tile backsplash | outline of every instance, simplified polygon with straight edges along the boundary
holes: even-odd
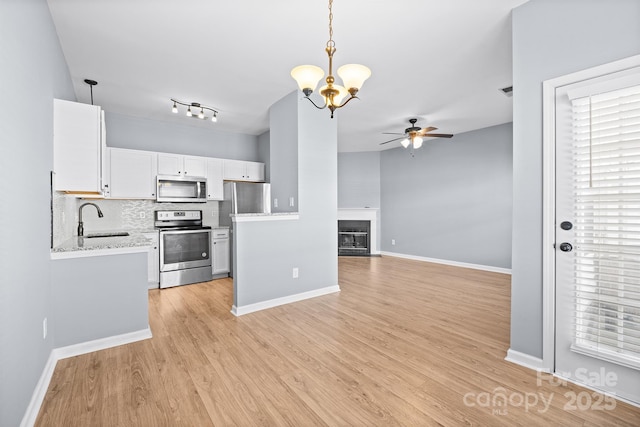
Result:
[[[219,225],[219,201],[211,201],[204,203],[160,203],[150,200],[84,199],[62,193],[55,192],[53,199],[53,244],[56,246],[77,234],[78,216],[78,209],[83,203],[90,202],[99,206],[104,216],[99,219],[96,209],[90,205],[83,208],[83,220],[85,233],[112,231],[150,230],[154,229],[154,210],[203,210],[203,224],[214,227]]]

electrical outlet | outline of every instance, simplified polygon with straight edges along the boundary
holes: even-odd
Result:
[[[274,207],[278,207],[278,199],[276,198],[274,198],[274,202],[273,203]]]
[[[295,279],[299,277],[299,269],[296,267],[294,267],[292,271],[292,277]]]
[[[48,331],[47,319],[46,316],[43,320],[43,339],[46,339]]]
[[[392,245],[395,245],[396,244],[395,239],[392,239],[391,242]]]
[[[142,219],[143,219],[147,216],[146,215],[144,211],[140,211],[139,213],[139,217]]]

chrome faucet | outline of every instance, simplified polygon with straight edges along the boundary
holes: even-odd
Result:
[[[103,217],[103,214],[99,207],[94,203],[87,202],[89,203],[87,203],[82,204],[79,208],[79,215],[78,232],[78,236],[83,236],[84,229],[83,228],[82,214],[82,210],[84,206],[91,205],[95,207],[97,209],[98,217],[101,218]]]

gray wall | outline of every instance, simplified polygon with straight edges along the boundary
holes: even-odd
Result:
[[[323,288],[338,285],[337,258],[337,119],[331,120],[327,110],[318,110],[294,92],[273,105],[284,104],[283,109],[292,113],[290,117],[276,116],[270,118],[272,137],[279,126],[288,127],[297,122],[297,135],[288,135],[297,141],[299,174],[299,220],[236,223],[234,229],[234,305],[238,307]],[[271,145],[282,143],[288,146],[293,142],[272,138]],[[299,279],[292,279],[292,270],[295,266],[299,268]]]
[[[149,327],[148,311],[147,252],[56,260],[52,261],[51,270],[52,279],[57,291],[53,293],[54,331],[54,348],[62,347],[113,336],[140,331]]]
[[[134,117],[113,113],[106,110],[105,116],[107,135],[107,146],[113,147],[201,156],[243,160],[258,161],[258,137],[253,135],[224,132],[215,129],[215,123],[210,129]],[[191,120],[185,117],[185,121]]]
[[[75,100],[70,77],[45,0],[0,1],[0,81],[2,96],[0,107],[0,197],[0,269],[2,273],[0,279],[0,426],[19,426],[52,349],[53,342],[51,332],[45,340],[42,334],[43,319],[47,316],[51,330],[52,315],[50,269],[50,215],[49,204],[50,196],[49,173],[52,161],[53,98]]]
[[[382,251],[503,268],[511,268],[512,162],[512,125],[508,123],[471,132],[456,135],[451,139],[435,139],[427,142],[411,156],[410,151],[401,147],[381,152],[381,185]],[[397,244],[390,244],[393,238]]]
[[[352,153],[338,153],[338,208],[380,208],[380,190],[381,186],[380,177],[380,152],[356,152]]]
[[[640,2],[636,0],[532,0],[513,11],[513,83],[514,87],[513,164],[513,230],[511,336],[511,349],[536,357],[542,357],[542,101],[542,81],[630,56],[640,54]]]
[[[298,141],[299,124],[297,118],[298,105],[293,102],[277,102],[271,106],[269,111],[270,123],[270,174],[272,205],[272,212],[294,212],[299,210],[298,175],[298,158],[299,154]],[[293,206],[289,205],[291,196],[294,201]]]

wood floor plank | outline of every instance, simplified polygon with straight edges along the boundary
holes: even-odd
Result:
[[[229,311],[232,303],[232,279],[227,279],[149,292],[149,321],[153,334],[152,339],[59,361],[35,425],[40,426],[343,426],[397,425],[408,426],[549,426],[640,426],[640,408],[615,400],[615,408],[574,410],[566,406],[572,394],[589,393],[595,401],[599,395],[576,385],[554,382],[547,376],[505,361],[510,331],[510,279],[508,275],[388,257],[340,257],[339,270],[340,292],[235,318]]]

